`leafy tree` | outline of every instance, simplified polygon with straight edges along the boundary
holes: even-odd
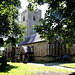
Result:
[[[74,43],[75,43],[75,0],[28,0],[29,3],[28,8],[28,9],[32,10],[31,9],[33,10],[34,8],[34,4],[36,4],[36,6],[39,5],[48,4],[48,9],[46,10],[45,17],[44,19],[40,19],[41,25],[37,26],[36,24],[35,28],[36,32],[38,32],[42,38],[44,38],[49,41],[51,39],[56,39],[57,36],[60,36],[63,41],[64,44],[69,44],[70,45]]]
[[[3,41],[3,38],[8,38],[8,40],[4,42],[8,43],[12,43],[12,45],[15,45],[16,41],[17,43],[19,39],[22,38],[24,31],[23,31],[26,27],[18,23],[18,18],[19,14],[18,10],[21,8],[20,1],[21,0],[1,0],[0,3],[0,41]],[[1,47],[3,44],[3,42],[0,42]],[[1,46],[1,44],[2,44],[2,45]]]

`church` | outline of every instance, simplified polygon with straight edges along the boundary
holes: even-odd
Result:
[[[41,13],[42,13],[40,9],[37,9],[33,12],[29,12],[31,11],[26,10],[21,13],[21,24],[25,25],[26,27],[27,25],[27,30],[25,30],[25,31],[27,35],[27,37],[25,36],[22,37],[26,40],[24,41],[20,41],[18,45],[18,47],[14,48],[10,47],[10,45],[8,45],[7,52],[7,56],[9,59],[11,55],[12,58],[13,56],[18,59],[22,62],[29,61],[48,61],[46,62],[61,60],[71,60],[75,61],[75,43],[72,48],[68,51],[68,49],[65,50],[64,47],[65,49],[65,45],[62,44],[63,41],[59,38],[58,40],[52,40],[49,42],[48,42],[44,39],[42,39],[40,38],[38,33],[36,33],[36,31],[34,29],[33,25],[40,25],[39,19],[41,18]],[[10,49],[12,53],[11,54],[10,56]]]
[[[27,30],[26,31],[27,37],[24,37],[25,41],[23,43],[22,40],[19,44],[19,56],[22,56],[20,57],[22,62],[27,56],[28,60],[29,61],[33,61],[31,60],[38,61],[55,61],[57,57],[60,58],[61,58],[62,53],[61,55],[62,48],[60,47],[62,47],[61,42],[62,44],[61,40],[56,41],[52,40],[54,41],[51,40],[50,44],[49,43],[44,40],[46,39],[42,39],[40,38],[38,33],[36,33],[36,31],[34,29],[33,25],[40,25],[39,19],[41,18],[41,10],[39,9],[37,9],[33,12],[29,12],[31,11],[26,10],[21,13],[21,24],[26,25],[27,26]],[[48,46],[50,45],[50,47]]]

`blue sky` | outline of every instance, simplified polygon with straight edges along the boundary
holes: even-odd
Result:
[[[22,8],[18,11],[21,13],[26,9],[28,9],[26,7],[28,4],[27,0],[20,0],[21,2],[21,6]],[[47,7],[46,3],[45,5],[40,6],[40,8],[42,11],[42,19],[44,16],[44,14],[47,8]]]

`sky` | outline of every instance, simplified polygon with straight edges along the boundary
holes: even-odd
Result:
[[[23,7],[19,10],[20,14],[26,9],[28,9],[26,7],[28,4],[27,0],[20,0],[21,2],[21,7]],[[46,3],[45,5],[43,5],[39,7],[42,11],[42,18],[44,18],[44,15],[47,8],[47,7]]]

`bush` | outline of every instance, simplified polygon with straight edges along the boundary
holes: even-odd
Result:
[[[8,57],[7,62],[10,62],[10,58],[9,59]]]
[[[11,59],[11,62],[15,62],[15,59]]]
[[[2,65],[6,65],[7,64],[7,60],[6,56],[3,56],[1,60],[2,64]]]
[[[26,59],[25,61],[24,59],[23,63],[27,63]]]
[[[11,60],[11,62],[15,62],[15,57],[12,57]]]
[[[15,60],[18,62],[20,62],[20,59],[18,58]]]
[[[28,62],[28,58],[24,58],[23,63],[27,63]]]

